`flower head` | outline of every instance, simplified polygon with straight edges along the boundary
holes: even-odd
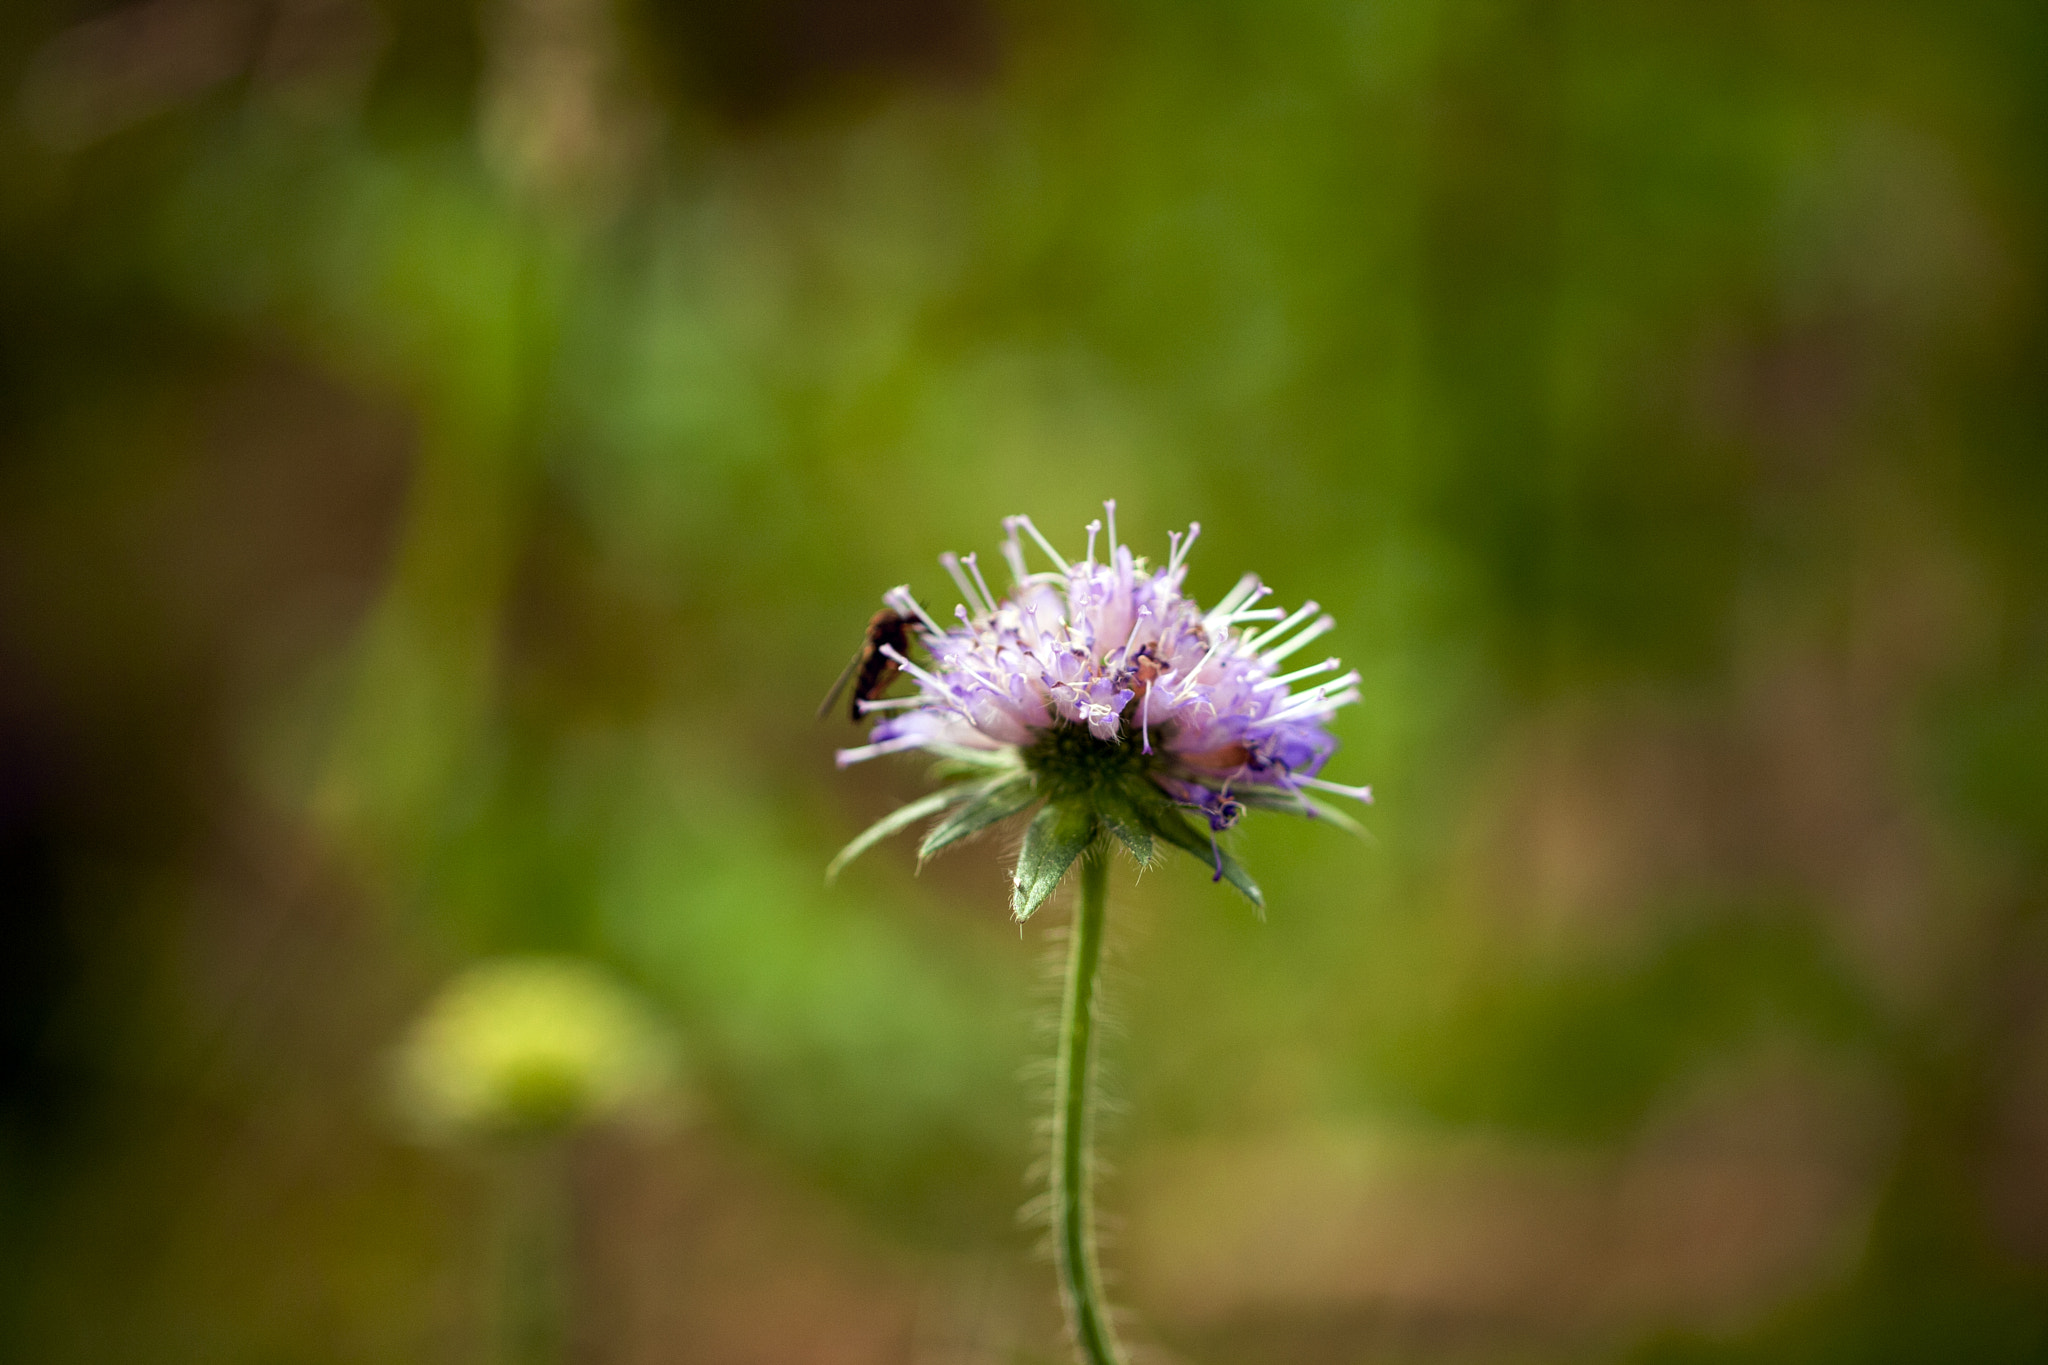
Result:
[[[945,626],[901,586],[884,595],[888,606],[916,623],[913,633],[930,658],[927,668],[889,645],[884,651],[917,684],[914,696],[862,701],[860,709],[884,714],[865,745],[838,753],[841,767],[890,752],[925,749],[1010,794],[994,818],[1019,813],[1034,798],[1087,807],[1143,859],[1155,834],[1186,848],[1187,819],[1174,806],[1200,814],[1208,827],[1197,844],[1216,872],[1258,897],[1213,839],[1249,806],[1271,806],[1348,823],[1313,796],[1328,791],[1370,802],[1370,788],[1342,786],[1319,776],[1336,745],[1324,726],[1337,709],[1358,699],[1358,676],[1331,658],[1289,670],[1285,665],[1335,624],[1313,601],[1292,612],[1264,604],[1271,590],[1249,573],[1206,612],[1184,594],[1188,555],[1201,531],[1198,523],[1171,537],[1168,559],[1156,568],[1117,541],[1114,502],[1106,520],[1089,523],[1087,550],[1078,562],[1063,558],[1025,516],[1007,518],[1003,553],[1013,581],[1006,596],[992,592],[976,558],[941,557],[965,599]],[[924,852],[957,838],[958,813],[935,828]],[[1051,567],[1032,570],[1025,536]],[[841,861],[873,842],[863,835]]]

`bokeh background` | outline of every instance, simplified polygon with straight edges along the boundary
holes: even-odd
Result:
[[[1332,774],[1377,787],[1370,843],[1275,817],[1251,822],[1238,849],[1270,894],[1267,923],[1188,863],[1117,881],[1109,1252],[1132,1332],[1154,1362],[2013,1362],[2048,1358],[2048,17],[2024,0],[1317,0],[479,0],[11,0],[0,20],[0,1353],[24,1361],[491,1361],[496,1178],[485,1154],[420,1143],[392,1110],[391,1056],[438,987],[472,962],[537,951],[584,960],[644,1001],[685,1057],[686,1095],[662,1122],[599,1124],[558,1153],[574,1361],[1045,1363],[1063,1358],[1049,1272],[1024,1224],[1056,921],[1009,924],[1000,838],[915,866],[892,845],[825,887],[830,853],[923,782],[914,762],[832,770],[851,727],[811,715],[887,586],[950,600],[938,552],[990,548],[1016,510],[1071,544],[1106,496],[1139,546],[1200,518],[1193,589],[1213,597],[1247,568],[1338,613],[1337,647],[1366,677]]]

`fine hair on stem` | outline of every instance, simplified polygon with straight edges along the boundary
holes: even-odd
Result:
[[[1055,1072],[1051,1196],[1055,1261],[1069,1330],[1083,1365],[1125,1365],[1102,1293],[1096,1254],[1093,1197],[1094,1078],[1099,1020],[1099,994],[1110,853],[1107,839],[1098,834],[1081,858],[1080,896],[1070,932]]]

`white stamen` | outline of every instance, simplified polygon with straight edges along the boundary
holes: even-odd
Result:
[[[915,696],[856,701],[856,707],[862,715],[874,711],[893,710],[920,707],[927,704],[928,698],[921,694]]]
[[[1316,777],[1298,776],[1294,780],[1301,785],[1354,798],[1366,804],[1372,804],[1374,799],[1370,785],[1358,786],[1347,786],[1327,781]]]
[[[882,654],[898,664],[901,669],[920,681],[928,683],[936,690],[944,694],[950,695],[950,690],[945,683],[911,661],[892,645],[884,644],[879,648]]]
[[[952,552],[948,550],[939,557],[940,562],[957,584],[964,600],[975,615],[982,614],[985,609],[961,567],[961,560]]]
[[[1184,700],[1192,691],[1196,685],[1200,674],[1221,647],[1226,643],[1227,637],[1218,636],[1211,644],[1196,666],[1188,673],[1186,682],[1175,694],[1175,701]]]
[[[1269,720],[1326,700],[1331,692],[1337,689],[1351,687],[1360,680],[1360,674],[1355,670],[1347,674],[1317,685],[1287,698],[1280,708],[1266,718]]]
[[[1171,537],[1172,550],[1168,566],[1169,573],[1179,570],[1201,532],[1201,524],[1197,521],[1192,521],[1184,538],[1178,537]]]
[[[1104,502],[1106,512],[1109,555],[1113,561],[1117,548],[1116,515],[1116,502],[1113,498]]]
[[[882,742],[836,751],[835,760],[836,767],[843,768],[877,757],[923,746],[926,741],[923,736],[900,736]]]
[[[1237,608],[1255,600],[1262,585],[1256,574],[1246,572],[1205,617],[1205,625],[1210,621],[1221,621]]]
[[[1287,674],[1269,678],[1253,687],[1254,694],[1290,685],[1294,682],[1324,672],[1329,671],[1339,666],[1339,659],[1333,656],[1319,663]]]
[[[1149,605],[1139,610],[1120,652],[1120,659],[1126,663],[1128,662],[1131,644],[1142,624],[1150,614],[1152,609]]]
[[[978,567],[978,555],[971,553],[964,557],[964,563],[972,574],[976,584],[980,589],[988,605],[990,614],[995,614],[998,609],[997,601],[994,595],[989,589]]]
[[[1086,529],[1089,537],[1086,556],[1083,563],[1090,565],[1094,564],[1094,554],[1096,538],[1102,527],[1102,522],[1098,519],[1087,524]]]
[[[1319,603],[1310,600],[1279,624],[1262,633],[1246,638],[1244,645],[1249,650],[1255,652],[1270,642],[1277,639],[1319,610]]]
[[[993,677],[976,666],[975,662],[969,659],[962,659],[955,662],[957,668],[985,686],[992,692],[1001,694],[1004,690]]]
[[[1327,719],[1342,707],[1359,701],[1362,695],[1355,687],[1336,694],[1305,693],[1289,701],[1287,705],[1252,724],[1252,728],[1269,728],[1281,725],[1300,723],[1311,718]]]
[[[1336,626],[1334,618],[1325,614],[1286,644],[1263,654],[1262,659],[1268,666],[1277,663]]]
[[[1021,585],[1026,580],[1027,572],[1023,557],[1021,545],[1018,540],[1016,527],[1017,517],[1005,517],[1003,523],[1007,534],[1001,551],[1013,574],[1013,580]]]
[[[1278,608],[1257,608],[1256,604],[1272,594],[1273,589],[1261,582],[1253,592],[1240,602],[1225,609],[1221,607],[1210,614],[1222,627],[1248,620],[1272,620],[1280,618],[1284,613]]]
[[[1029,534],[1042,550],[1059,568],[1060,573],[1065,576],[1071,576],[1071,566],[1050,544],[1038,530],[1028,516],[1019,514],[1014,520]]]
[[[910,592],[908,585],[900,585],[886,593],[884,600],[902,605],[907,605],[916,616],[936,635],[943,635],[945,630],[916,600]]]

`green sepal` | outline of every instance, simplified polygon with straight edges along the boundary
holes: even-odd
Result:
[[[877,843],[926,817],[940,812],[973,796],[980,788],[972,784],[963,784],[945,788],[902,806],[873,824],[847,844],[828,865],[825,876],[829,884],[848,864]]]
[[[1013,884],[1013,915],[1020,923],[1037,910],[1054,891],[1062,877],[1097,835],[1097,814],[1085,804],[1079,802],[1048,803],[1031,822],[1024,837]]]
[[[1039,798],[1036,786],[1028,773],[977,787],[979,794],[932,827],[921,844],[918,855],[921,863],[942,849],[997,822],[1018,814]]]
[[[1142,869],[1151,866],[1159,856],[1149,828],[1145,809],[1159,790],[1148,780],[1140,779],[1138,791],[1120,787],[1110,789],[1098,796],[1097,809],[1105,826],[1132,855]]]
[[[1370,832],[1359,822],[1347,813],[1305,792],[1288,793],[1256,788],[1240,788],[1230,793],[1232,799],[1249,808],[1279,812],[1327,822],[1339,829],[1360,838],[1371,839]]]
[[[1013,750],[982,750],[947,744],[927,744],[921,751],[938,759],[932,769],[934,777],[945,780],[967,777],[985,778],[997,774],[1023,772],[1023,764]]]
[[[1241,892],[1262,913],[1264,908],[1263,894],[1256,883],[1228,852],[1221,849],[1208,831],[1199,829],[1167,800],[1147,809],[1153,833],[1198,859],[1213,875],[1220,863],[1222,879]]]

